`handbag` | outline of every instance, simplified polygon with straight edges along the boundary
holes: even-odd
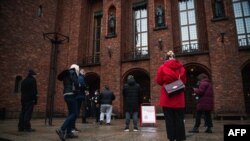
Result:
[[[177,94],[180,94],[183,90],[184,92],[185,86],[185,85],[180,78],[180,74],[179,77],[179,79],[175,81],[168,84],[164,85],[164,87],[166,91],[168,96],[173,96]]]

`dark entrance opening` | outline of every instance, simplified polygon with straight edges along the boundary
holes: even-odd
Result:
[[[243,89],[245,102],[245,106],[247,115],[250,115],[250,61],[242,70],[242,75]]]
[[[195,98],[192,94],[192,88],[197,87],[198,87],[197,83],[198,83],[197,77],[200,73],[204,73],[208,75],[211,79],[210,74],[205,67],[198,64],[190,64],[185,66],[187,78],[187,83],[185,93],[186,110],[185,111],[186,114],[193,114],[194,116],[195,112],[196,104],[197,100]]]

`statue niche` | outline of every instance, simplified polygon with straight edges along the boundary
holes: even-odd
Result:
[[[108,22],[108,36],[115,36],[116,33],[115,32],[116,24],[116,20],[114,15],[112,11],[109,15]]]
[[[214,3],[214,16],[215,18],[224,17],[225,16],[224,11],[223,1],[221,0],[215,0]]]
[[[155,19],[156,27],[164,27],[165,25],[164,10],[162,6],[160,5],[158,6],[157,6],[155,14]]]

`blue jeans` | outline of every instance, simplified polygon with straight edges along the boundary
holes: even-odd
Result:
[[[70,133],[72,129],[72,127],[77,116],[77,103],[76,99],[74,95],[68,95],[64,96],[64,99],[67,105],[68,109],[68,115],[65,120],[62,126],[61,125],[61,129],[64,133],[67,129],[67,133]]]
[[[138,114],[138,112],[133,112],[132,114],[133,118],[133,122],[134,128],[137,128]],[[126,127],[129,127],[131,115],[131,113],[127,112],[125,114],[125,118],[126,120],[125,121]]]

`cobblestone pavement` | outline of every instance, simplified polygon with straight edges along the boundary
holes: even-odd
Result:
[[[146,126],[140,127],[138,132],[132,132],[132,125],[129,132],[123,132],[124,126],[124,119],[113,119],[111,125],[99,125],[94,123],[94,119],[88,119],[88,124],[82,124],[80,119],[77,120],[77,128],[81,130],[78,134],[78,138],[70,139],[65,139],[72,141],[168,141],[166,133],[164,120],[157,120],[156,126],[150,125],[152,126]],[[63,118],[53,118],[53,126],[45,125],[44,119],[32,119],[31,124],[32,122],[32,128],[36,129],[36,132],[18,132],[17,127],[18,119],[2,120],[0,122],[0,141],[61,141],[55,131],[62,124],[64,120]],[[200,128],[200,133],[193,134],[188,132],[193,126],[194,122],[194,118],[189,118],[185,120],[186,131],[187,133],[187,141],[223,141],[224,135],[223,130],[224,124],[250,124],[250,120],[213,120],[214,127],[213,128],[213,133],[204,133],[205,127]]]

